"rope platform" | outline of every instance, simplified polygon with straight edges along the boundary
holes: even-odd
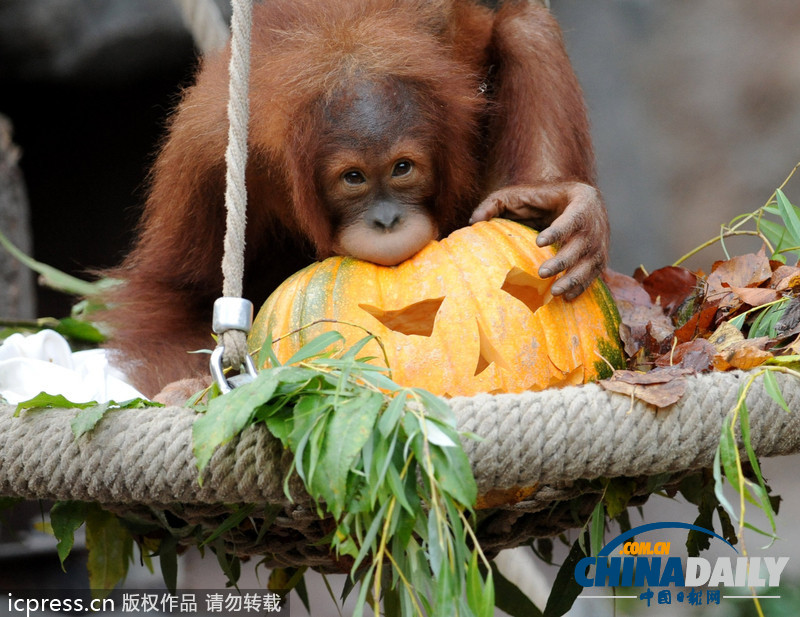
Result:
[[[624,476],[639,479],[640,495],[646,499],[648,477],[671,473],[679,475],[712,466],[722,423],[735,404],[747,372],[705,374],[688,377],[686,393],[677,404],[661,410],[593,384],[535,393],[479,396],[449,400],[462,430],[478,434],[483,441],[463,441],[478,484],[481,510],[480,536],[489,551],[510,547],[534,537],[548,536],[585,521],[597,500],[586,480]],[[193,410],[176,407],[110,411],[92,433],[75,440],[69,425],[78,410],[60,409],[26,412],[14,419],[14,407],[0,405],[0,496],[97,502],[118,513],[154,523],[157,511],[167,511],[186,524],[215,528],[232,510],[227,504],[255,504],[258,508],[277,505],[281,510],[268,534],[238,529],[226,541],[231,553],[273,555],[275,564],[302,563],[318,567],[332,564],[324,546],[309,546],[326,534],[326,522],[318,520],[299,481],[291,482],[294,504],[283,494],[283,480],[292,456],[262,426],[250,427],[238,439],[216,452],[200,484],[192,450]],[[747,397],[752,445],[760,458],[800,452],[800,414],[788,413],[765,392],[759,379]],[[778,380],[789,409],[800,410],[800,381],[779,375]]]

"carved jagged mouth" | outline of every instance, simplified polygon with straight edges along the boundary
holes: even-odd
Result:
[[[367,312],[389,329],[404,335],[412,335],[428,337],[432,336],[436,319],[445,300],[444,296],[415,302],[398,309],[388,310],[366,304],[358,304],[359,308]],[[550,292],[553,279],[542,279],[515,266],[509,270],[500,289],[523,303],[533,314],[553,298]],[[492,343],[480,320],[476,319],[480,344],[474,375],[479,375],[492,364],[505,369],[510,368],[509,364]]]

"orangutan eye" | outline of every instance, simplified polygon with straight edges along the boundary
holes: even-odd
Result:
[[[394,166],[392,172],[392,177],[397,177],[404,176],[411,172],[413,168],[413,163],[407,160],[399,160]]]
[[[342,179],[349,185],[353,185],[354,186],[362,184],[366,182],[366,178],[362,172],[357,170],[351,170],[346,172],[342,175]]]

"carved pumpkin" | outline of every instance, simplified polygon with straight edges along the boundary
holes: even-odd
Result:
[[[496,219],[460,229],[441,241],[431,243],[412,258],[394,267],[385,267],[347,257],[335,257],[313,264],[290,277],[270,296],[257,316],[250,337],[251,350],[259,347],[271,332],[273,340],[321,318],[359,324],[383,341],[393,380],[402,385],[422,387],[438,395],[450,396],[534,390],[582,383],[609,375],[613,366],[624,364],[618,335],[619,316],[604,283],[597,281],[577,299],[569,302],[549,294],[554,279],[539,278],[538,267],[553,254],[553,249],[536,247],[536,231],[508,220]],[[342,323],[320,323],[278,341],[273,348],[282,363],[308,341],[326,330],[338,330],[351,345],[365,336],[365,331]],[[361,353],[383,363],[383,353],[373,341]]]

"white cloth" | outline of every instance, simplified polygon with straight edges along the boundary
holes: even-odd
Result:
[[[111,400],[121,402],[144,396],[126,382],[123,374],[108,364],[105,350],[100,349],[72,352],[66,340],[53,330],[43,330],[35,334],[26,336],[18,333],[10,336],[0,346],[0,393],[9,403],[14,404],[27,400],[42,392],[54,395],[60,394],[72,402],[79,403],[94,401],[101,403]]]

